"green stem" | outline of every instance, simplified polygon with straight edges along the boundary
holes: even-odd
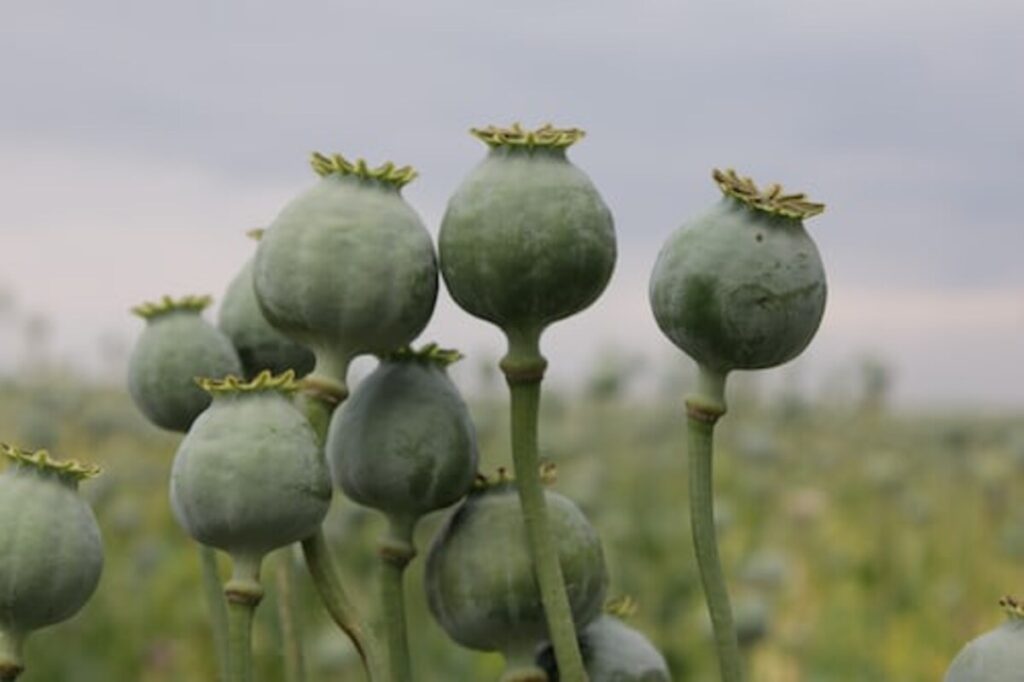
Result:
[[[413,530],[416,520],[390,515],[388,516],[389,530],[378,551],[381,565],[380,585],[384,627],[391,682],[410,682],[412,678],[405,611],[403,581],[405,568],[415,555],[416,551],[412,543]]]
[[[306,676],[302,643],[298,623],[295,616],[295,606],[293,596],[294,571],[293,562],[293,546],[289,546],[279,552],[276,570],[277,606],[284,656],[286,682],[305,682]]]
[[[713,628],[722,682],[739,682],[743,681],[742,664],[727,589],[718,551],[713,502],[713,439],[714,425],[726,410],[724,398],[725,375],[700,367],[698,391],[687,399],[688,431],[689,438],[690,508],[693,540],[700,575]]]
[[[306,564],[322,602],[333,620],[348,637],[359,655],[368,679],[372,681],[387,679],[379,672],[383,669],[377,657],[376,646],[362,619],[343,588],[339,572],[328,547],[321,528],[312,536],[302,542]]]
[[[301,543],[307,567],[321,600],[332,619],[347,636],[358,654],[368,681],[386,680],[378,652],[377,644],[365,622],[344,590],[339,571],[328,546],[321,526],[315,534]],[[331,417],[335,409],[344,401],[348,394],[344,384],[338,383],[343,389],[332,394],[326,394],[315,385],[303,398],[303,408],[318,437],[322,448],[325,444]]]
[[[202,587],[209,617],[219,676],[219,680],[227,680],[228,624],[227,606],[223,595],[215,550],[200,543],[199,547]]]
[[[0,682],[14,682],[24,670],[23,658],[22,653],[24,638],[22,634],[10,630],[0,625]]]
[[[263,590],[259,580],[261,557],[233,556],[233,576],[224,586],[224,592],[227,602],[228,624],[228,682],[251,682],[253,678],[252,653],[252,625],[254,613],[263,596]]]
[[[512,453],[518,492],[531,556],[559,672],[562,682],[583,682],[587,679],[577,640],[574,622],[554,537],[550,528],[545,497],[540,479],[538,449],[538,420],[541,383],[546,364],[538,349],[539,333],[509,337],[509,352],[501,362],[511,392],[511,431]]]

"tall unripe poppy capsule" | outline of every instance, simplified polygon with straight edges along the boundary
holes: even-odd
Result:
[[[600,295],[609,281],[617,253],[611,213],[588,176],[568,160],[565,150],[585,135],[578,128],[560,129],[547,125],[529,132],[516,125],[506,129],[491,127],[471,131],[489,147],[488,156],[472,170],[450,199],[439,233],[439,253],[443,278],[453,298],[467,312],[496,324],[506,333],[511,351],[538,352],[539,335],[551,323],[585,309]]]
[[[650,302],[658,325],[668,338],[705,368],[723,375],[732,370],[750,370],[777,366],[799,355],[813,338],[823,315],[826,297],[826,280],[820,256],[802,221],[821,212],[825,206],[805,200],[804,194],[784,194],[778,184],[761,191],[750,179],[738,176],[734,171],[716,171],[712,174],[724,195],[717,205],[679,228],[661,249],[650,280]]]
[[[292,339],[313,350],[317,363],[307,382],[337,396],[346,394],[345,378],[350,360],[362,354],[382,355],[408,344],[420,333],[430,319],[437,296],[437,265],[432,239],[416,212],[402,197],[399,190],[417,175],[410,166],[399,168],[390,163],[372,169],[361,159],[351,163],[340,155],[326,156],[314,154],[312,164],[321,181],[286,205],[261,238],[255,261],[254,280],[257,299],[268,321]]]

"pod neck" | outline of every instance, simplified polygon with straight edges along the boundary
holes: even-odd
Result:
[[[11,630],[6,627],[0,627],[0,682],[15,681],[24,669],[23,658],[23,646],[25,634]]]
[[[495,159],[534,159],[569,163],[564,147],[512,145],[500,145],[491,147],[488,154],[488,158]]]

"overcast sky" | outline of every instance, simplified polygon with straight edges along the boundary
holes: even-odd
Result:
[[[830,301],[821,331],[797,369],[822,381],[864,353],[882,355],[896,367],[898,399],[907,404],[976,404],[1024,408],[1024,234],[1019,201],[1024,165],[1024,6],[1020,0],[963,1],[759,2],[298,2],[10,2],[0,4],[0,287],[13,292],[18,308],[52,317],[55,352],[95,365],[96,338],[108,333],[132,340],[142,324],[125,313],[130,305],[165,294],[219,293],[253,249],[241,232],[270,222],[284,202],[316,181],[306,162],[312,149],[416,166],[422,175],[403,192],[434,232],[448,196],[486,150],[465,132],[470,126],[517,121],[579,126],[589,133],[569,154],[596,182],[615,214],[621,259],[607,293],[593,308],[551,330],[544,343],[555,380],[572,380],[607,346],[642,353],[658,364],[675,353],[655,327],[646,301],[646,281],[660,245],[677,225],[718,199],[708,171],[730,165],[762,182],[778,181],[829,205],[825,214],[809,222],[830,278]],[[444,296],[426,337],[479,354],[500,352],[499,333],[462,313]],[[22,354],[18,334],[0,330],[0,367],[10,367]]]

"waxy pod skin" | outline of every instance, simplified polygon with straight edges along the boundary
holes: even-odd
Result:
[[[416,212],[401,196],[400,189],[416,176],[412,167],[397,168],[390,162],[372,170],[363,160],[350,162],[338,154],[329,158],[316,153],[311,164],[322,180],[286,205],[261,238],[255,261],[254,281],[257,298],[268,322],[291,338],[314,351],[317,364],[310,379],[336,395],[344,394],[347,369],[351,359],[363,354],[382,355],[409,344],[423,330],[432,315],[438,288],[437,264],[432,239]]]
[[[218,376],[242,373],[242,367],[237,354],[229,339],[202,318],[201,313],[212,301],[207,296],[188,296],[178,299],[165,296],[159,302],[142,304],[133,309],[134,313],[146,321],[146,327],[136,343],[129,361],[128,374],[128,388],[135,405],[149,421],[162,428],[179,432],[186,432],[196,417],[210,405],[211,397],[194,382],[197,377]]]
[[[823,205],[807,201],[802,194],[784,194],[777,184],[761,192],[749,178],[742,178],[733,171],[714,171],[714,178],[724,195],[720,202],[678,229],[661,249],[650,280],[650,302],[658,325],[668,338],[705,368],[723,375],[732,370],[750,370],[777,366],[799,355],[813,338],[822,318],[826,299],[826,279],[820,256],[802,221],[823,211]]]
[[[46,451],[28,452],[0,444],[0,453],[10,462],[0,477],[0,536],[0,680],[14,680],[23,668],[22,645],[32,631],[69,619],[84,606],[97,587],[103,567],[103,547],[99,528],[92,510],[78,493],[78,482],[98,475],[99,467],[52,459]]]

